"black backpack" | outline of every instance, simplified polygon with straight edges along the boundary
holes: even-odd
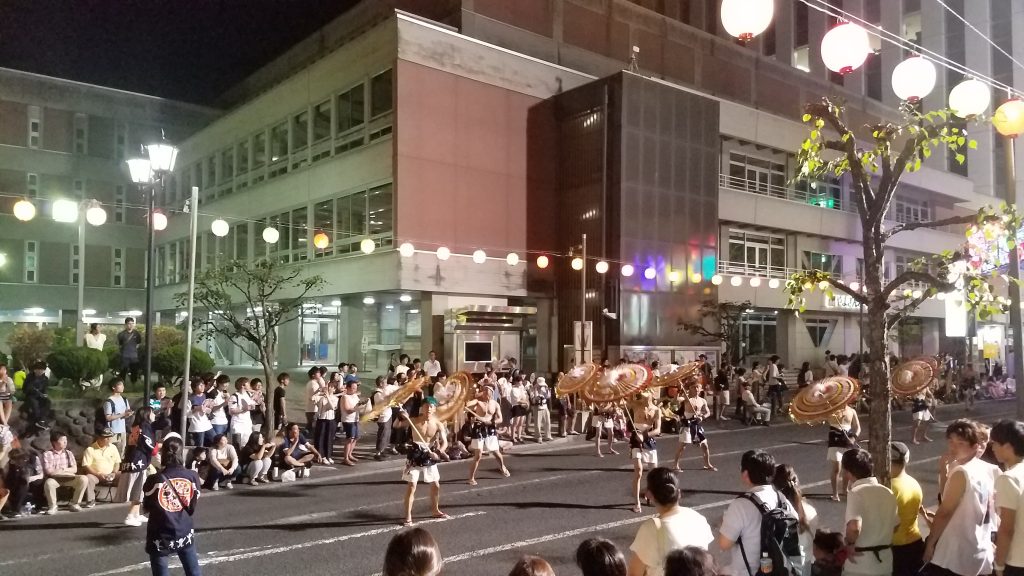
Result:
[[[769,509],[765,503],[748,492],[740,497],[751,501],[758,509],[761,515],[761,538],[760,549],[762,554],[767,553],[772,562],[773,569],[769,576],[797,576],[800,572],[798,567],[794,566],[789,558],[801,556],[799,541],[799,524],[798,519],[788,513],[787,507],[782,504],[786,501],[783,495],[776,491],[779,504],[773,509]],[[748,564],[747,569],[750,576],[754,576],[759,573],[759,565],[752,566]],[[748,561],[741,538],[739,542],[745,565]],[[755,559],[756,564],[760,559]]]
[[[109,428],[110,424],[106,419],[105,407],[109,404],[112,415],[116,409],[113,402],[110,398],[106,398],[96,409],[94,419],[94,428],[97,435],[101,433],[105,428]]]

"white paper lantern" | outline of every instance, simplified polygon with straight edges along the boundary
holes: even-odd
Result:
[[[712,284],[716,286],[720,286],[723,282],[723,278],[722,276],[718,274],[714,274],[711,279]]]
[[[852,23],[843,23],[833,28],[826,33],[821,44],[821,56],[823,61],[828,69],[841,74],[847,74],[860,67],[872,51],[868,34],[864,28]]]
[[[31,221],[35,216],[37,211],[33,203],[26,199],[22,199],[15,203],[13,208],[13,212],[16,218],[21,221]]]
[[[436,249],[436,255],[437,259],[442,261],[446,261],[450,258],[451,254],[450,250],[446,247],[442,246]]]
[[[415,250],[414,245],[408,242],[404,242],[399,247],[399,252],[401,256],[406,258],[414,256]]]
[[[156,231],[161,231],[166,229],[168,224],[168,219],[166,215],[162,212],[157,211],[153,213],[153,229]]]
[[[609,268],[609,264],[605,261],[600,261],[595,264],[595,270],[600,274],[605,274]]]
[[[572,259],[571,264],[572,269],[577,270],[582,270],[584,265],[582,258],[577,257]]]
[[[265,227],[262,232],[262,237],[266,243],[271,244],[278,242],[280,236],[279,232],[276,228],[272,227]]]
[[[749,281],[750,286],[756,288],[760,286],[761,284],[761,279],[757,277],[751,277]]]
[[[774,279],[770,279],[768,283],[768,287],[772,289],[777,289],[780,285],[780,281],[777,279],[772,278]]]
[[[635,270],[633,265],[629,264],[626,264],[621,267],[620,272],[622,276],[626,277],[630,277],[634,274]]]
[[[993,125],[1002,136],[1015,137],[1024,132],[1024,101],[1014,98],[1005,102],[997,108],[992,118]]]
[[[97,203],[93,203],[86,211],[86,219],[88,223],[94,226],[101,226],[107,221],[107,212]]]
[[[934,88],[936,81],[936,68],[932,62],[920,56],[913,56],[901,62],[894,68],[892,76],[892,87],[895,94],[902,100],[913,103],[917,102],[927,96]]]
[[[211,230],[214,235],[219,237],[223,237],[227,235],[230,230],[230,226],[225,220],[221,219],[215,219],[211,224]]]
[[[360,247],[361,251],[365,254],[369,254],[373,253],[376,247],[374,240],[367,238],[360,241]]]
[[[737,276],[733,276],[730,280],[730,284],[734,287],[738,287],[741,286],[743,280],[742,277]]]
[[[653,267],[647,267],[644,272],[644,277],[649,280],[655,279],[657,275],[657,270]]]
[[[472,257],[473,262],[478,264],[482,264],[486,262],[487,258],[486,252],[482,249],[478,249],[473,252]]]
[[[511,267],[515,267],[519,263],[520,259],[517,253],[513,252],[506,255],[506,261],[507,265]]]
[[[721,7],[721,17],[723,26],[728,33],[745,43],[768,28],[773,16],[774,0],[723,0]]]
[[[949,107],[957,117],[964,118],[980,115],[987,109],[991,101],[991,92],[988,85],[975,79],[967,79],[953,88],[949,95]]]

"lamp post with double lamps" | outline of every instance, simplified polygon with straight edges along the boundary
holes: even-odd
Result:
[[[144,373],[144,399],[148,400],[150,392],[150,380],[152,368],[152,347],[154,322],[153,314],[154,266],[154,240],[155,232],[158,228],[155,203],[157,194],[163,192],[166,178],[173,169],[178,151],[176,147],[165,142],[160,142],[144,146],[148,158],[138,158],[126,160],[131,179],[140,189],[147,199],[147,250],[146,265],[145,348]],[[166,220],[160,219],[165,227]]]

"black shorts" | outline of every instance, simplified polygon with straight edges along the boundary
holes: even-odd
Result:
[[[342,425],[344,431],[347,439],[358,439],[359,435],[359,427],[358,422],[343,422]]]
[[[528,408],[524,406],[518,405],[513,405],[511,411],[512,417],[522,417],[528,415]]]

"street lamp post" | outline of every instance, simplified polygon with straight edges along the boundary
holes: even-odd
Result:
[[[131,159],[127,161],[132,181],[139,186],[141,191],[148,195],[147,228],[146,289],[145,324],[146,328],[145,341],[144,378],[144,398],[148,399],[151,387],[152,357],[152,348],[154,324],[153,302],[155,257],[154,251],[156,195],[163,190],[164,180],[173,169],[178,150],[173,146],[164,142],[159,142],[145,146],[148,158]]]

